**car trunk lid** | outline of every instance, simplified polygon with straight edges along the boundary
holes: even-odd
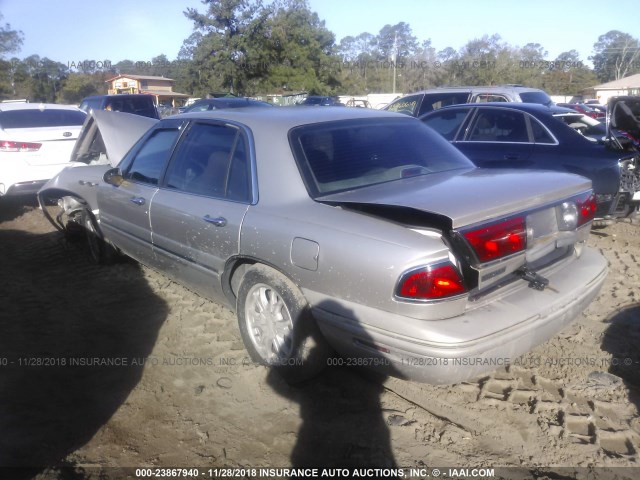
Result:
[[[317,200],[330,203],[351,204],[371,204],[404,207],[445,216],[451,221],[451,227],[455,229],[524,211],[538,208],[542,205],[561,200],[591,188],[591,181],[580,176],[555,172],[531,171],[526,173],[519,171],[496,169],[470,169],[465,172],[455,170],[434,174],[417,176],[379,184],[368,187],[318,197]]]
[[[533,286],[545,288],[544,282],[536,284],[535,270],[566,256],[576,244],[586,241],[595,209],[595,201],[588,203],[592,198],[591,181],[581,176],[553,172],[531,171],[526,173],[495,169],[471,169],[461,174],[460,170],[414,177],[320,197],[319,201],[388,218],[417,231],[426,228],[435,228],[440,231],[458,259],[473,293],[482,292],[506,279],[518,275],[532,282]],[[564,224],[562,214],[574,211],[578,218],[572,223]],[[585,221],[580,223],[580,210],[587,209]],[[491,249],[496,249],[499,255],[492,255]]]

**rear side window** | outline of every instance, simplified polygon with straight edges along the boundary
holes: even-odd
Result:
[[[21,128],[37,128],[48,127],[71,126],[82,126],[87,116],[83,112],[74,110],[54,109],[46,109],[42,110],[34,108],[32,109],[25,109],[0,112],[0,127],[4,129]]]
[[[499,109],[481,109],[476,117],[467,141],[492,142],[528,142],[529,140],[525,117],[521,112]]]
[[[245,202],[250,200],[250,180],[246,141],[239,129],[225,125],[201,123],[196,123],[189,129],[180,145],[168,170],[165,182],[166,188],[177,189],[185,192],[219,198]]]
[[[533,138],[535,143],[544,144],[555,144],[556,142],[547,129],[543,127],[537,119],[530,117],[529,118],[532,129]]]

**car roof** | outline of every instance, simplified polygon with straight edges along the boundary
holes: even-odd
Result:
[[[277,108],[267,108],[251,107],[222,110],[184,113],[170,117],[172,119],[180,118],[189,119],[219,119],[239,122],[248,126],[253,129],[267,124],[273,127],[283,128],[288,130],[297,126],[333,121],[368,118],[384,118],[409,119],[413,118],[405,115],[387,111],[367,109],[358,109],[346,107],[338,107],[330,109],[318,109],[313,107],[297,106],[288,106]]]
[[[23,110],[35,110],[56,109],[67,110],[82,111],[74,105],[59,104],[45,103],[0,103],[0,111]]]
[[[118,98],[131,97],[153,97],[153,95],[147,94],[106,94],[104,95],[96,95],[84,97],[82,100],[83,101],[91,99]]]
[[[554,105],[548,106],[540,104],[532,103],[506,102],[485,102],[481,103],[473,103],[459,104],[446,106],[425,114],[422,116],[426,116],[431,114],[456,108],[494,108],[498,107],[508,109],[512,109],[534,113],[545,113],[549,114],[570,113],[579,113],[574,110],[569,108],[561,107]]]
[[[415,92],[404,96],[410,95],[428,93],[435,93],[465,91],[476,91],[481,90],[484,92],[502,92],[506,91],[523,92],[539,92],[544,90],[536,88],[519,85],[492,85],[490,86],[470,86],[438,87]]]

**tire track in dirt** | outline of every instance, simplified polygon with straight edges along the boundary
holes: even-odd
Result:
[[[602,252],[610,263],[610,273],[600,295],[575,323],[525,356],[521,366],[512,366],[472,382],[449,386],[424,385],[392,378],[375,382],[353,370],[333,368],[311,383],[295,389],[274,381],[268,370],[248,362],[231,310],[203,299],[152,270],[127,261],[103,269],[91,266],[76,245],[64,243],[37,210],[26,208],[15,214],[1,215],[0,230],[4,238],[2,266],[9,274],[0,283],[10,297],[20,298],[20,304],[5,301],[6,315],[35,319],[47,314],[54,323],[68,316],[95,322],[100,331],[109,330],[113,308],[129,305],[140,310],[130,317],[153,315],[153,309],[131,299],[131,291],[142,283],[167,306],[148,357],[159,362],[145,365],[139,381],[109,419],[88,439],[66,457],[73,464],[164,466],[288,466],[302,428],[311,424],[321,433],[335,429],[340,439],[317,452],[318,458],[340,458],[345,461],[364,461],[377,453],[369,440],[354,434],[352,425],[365,425],[381,420],[385,425],[396,463],[405,466],[435,465],[478,466],[514,465],[532,468],[551,465],[636,466],[640,461],[639,370],[638,365],[613,365],[613,360],[638,362],[637,287],[640,276],[638,227],[622,223],[593,233],[588,243]],[[56,284],[46,284],[48,272],[56,272]],[[100,292],[108,285],[120,285],[106,296]],[[348,412],[336,419],[335,409]],[[305,410],[317,416],[314,421]]]

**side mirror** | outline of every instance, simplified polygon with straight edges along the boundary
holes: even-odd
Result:
[[[103,179],[105,183],[118,187],[123,183],[124,179],[121,171],[118,167],[107,170],[103,176]]]

